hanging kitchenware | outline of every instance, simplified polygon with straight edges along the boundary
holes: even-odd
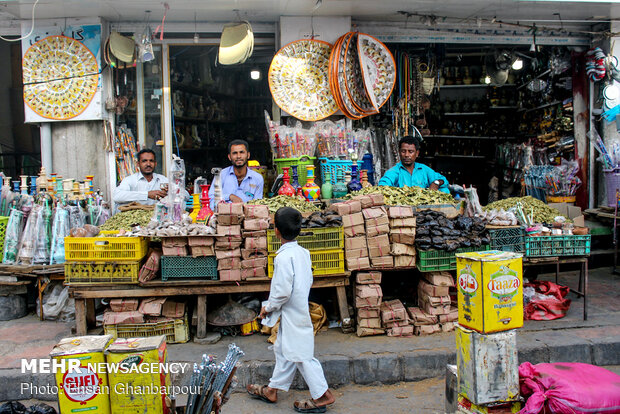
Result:
[[[375,107],[379,109],[386,103],[391,94],[396,82],[396,64],[393,56],[389,49],[381,42],[375,38],[367,34],[360,33],[358,36],[358,53],[360,57],[362,74],[364,78],[364,83],[372,102]]]

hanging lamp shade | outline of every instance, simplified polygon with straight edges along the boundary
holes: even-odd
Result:
[[[221,36],[218,57],[218,63],[225,65],[231,65],[244,63],[252,54],[254,45],[254,38],[252,28],[249,22],[246,21],[237,23],[231,23],[224,25]]]
[[[110,50],[115,57],[124,62],[129,63],[134,62],[135,43],[133,40],[118,33],[113,31],[110,35],[110,43],[109,41]]]

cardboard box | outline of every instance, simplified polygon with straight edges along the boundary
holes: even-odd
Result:
[[[364,307],[360,308],[357,308],[356,312],[358,318],[380,318],[381,313],[380,312],[380,307]]]
[[[416,255],[416,251],[414,246],[400,243],[392,243],[391,246],[391,254],[395,256],[403,256],[401,255],[410,256],[414,256]]]
[[[188,238],[186,237],[162,237],[162,246],[165,247],[183,247],[187,245],[188,243]]]
[[[222,281],[240,281],[242,280],[241,275],[241,270],[239,269],[236,269],[232,270],[223,270],[219,271],[219,280]]]
[[[389,227],[388,223],[387,224],[377,226],[373,225],[367,225],[366,228],[366,232],[367,238],[373,237],[384,234],[387,235],[389,232]],[[388,239],[389,241],[389,236]]]
[[[217,217],[217,224],[220,225],[226,225],[224,226],[233,225],[240,225],[243,221],[243,216],[231,215],[224,215],[218,214]]]
[[[365,224],[367,228],[370,227],[378,227],[382,228],[386,226],[389,228],[389,221],[387,217],[388,216],[383,216],[381,217],[380,217],[365,219]]]
[[[260,258],[267,257],[268,253],[266,249],[264,250],[254,250],[242,249],[241,252],[241,257],[245,260]]]
[[[187,256],[188,254],[186,246],[166,247],[162,246],[162,254],[165,256]]]
[[[366,237],[364,236],[360,236],[356,237],[349,237],[345,238],[345,254],[347,250],[354,249],[367,249],[367,244]]]
[[[399,327],[409,326],[411,325],[411,321],[408,319],[403,321],[398,321],[384,322],[384,327],[388,328]]]
[[[338,203],[332,204],[329,209],[334,211],[338,213],[338,214],[342,216],[346,215],[350,215],[361,211],[361,203],[357,200],[349,200],[349,201]]]
[[[455,322],[445,322],[440,324],[441,328],[443,332],[450,332],[454,330],[456,325]]]
[[[251,230],[255,231],[266,230],[269,228],[269,220],[267,219],[245,219],[244,223],[243,225],[245,230]]]
[[[387,214],[390,219],[401,218],[414,218],[413,208],[409,206],[389,206],[387,209]]]
[[[188,236],[188,244],[190,247],[197,246],[213,246],[215,242],[215,237],[211,236]]]
[[[163,305],[167,298],[166,297],[160,298],[162,297],[153,297],[147,298],[141,300],[139,307],[139,312],[145,315],[156,316],[160,316],[161,314]]]
[[[566,216],[573,221],[574,226],[585,227],[585,217],[583,216],[581,208],[570,203],[548,203],[548,206],[557,209],[562,215]]]
[[[263,268],[267,267],[267,257],[259,257],[261,258],[245,259],[241,262],[241,268],[244,269],[254,268],[259,267],[263,267]]]
[[[366,233],[364,224],[360,224],[350,227],[344,227],[343,229],[345,237],[354,237],[367,234]]]
[[[458,309],[455,307],[451,306],[450,311],[450,313],[443,315],[439,315],[438,318],[439,322],[442,323],[453,322],[457,322],[458,320]]]
[[[431,335],[432,334],[441,332],[441,328],[439,324],[436,324],[432,325],[426,325],[414,326],[414,335],[419,336]]]
[[[431,306],[435,307],[443,305],[451,305],[450,297],[448,296],[428,296],[422,292],[419,292],[419,297],[421,297],[423,301],[428,302]]]
[[[349,271],[358,270],[369,269],[370,267],[370,262],[368,257],[364,257],[360,258],[347,258],[346,261],[346,267]]]
[[[372,271],[370,272],[358,272],[356,275],[356,283],[361,284],[380,284],[381,282],[382,273],[380,272]]]
[[[116,299],[111,299],[109,304],[111,311],[115,312],[136,311],[138,308],[139,300],[134,298],[127,299],[123,298],[114,298]]]
[[[418,284],[418,291],[424,293],[428,296],[449,296],[449,287],[445,286],[438,286],[432,285],[424,280],[420,280]]]
[[[522,255],[517,253],[496,251],[482,252],[460,253],[456,255],[457,259],[457,288],[459,316],[458,322],[463,327],[475,330],[481,333],[488,333],[504,331],[523,327],[523,292],[522,269]]]
[[[414,228],[416,227],[416,221],[415,217],[410,217],[412,218],[402,218],[390,219],[389,222],[391,228],[411,227]]]
[[[362,248],[364,249],[346,249],[345,251],[345,255],[346,259],[353,259],[357,258],[368,257],[369,252],[367,248]]]
[[[385,208],[383,207],[374,207],[370,208],[364,208],[362,211],[365,220],[368,220],[380,218],[387,218],[387,212]],[[389,223],[389,219],[386,223],[387,224]]]
[[[409,326],[396,327],[396,326],[388,329],[387,331],[387,335],[391,337],[406,337],[413,336],[415,327],[411,325],[407,325]]]
[[[219,203],[217,206],[217,213],[220,214],[225,215],[242,216],[244,213],[244,203]]]
[[[263,250],[267,249],[267,238],[265,237],[259,237],[257,238],[246,238],[245,241],[245,249],[256,250]]]
[[[106,325],[129,324],[144,323],[144,315],[140,312],[135,310],[133,311],[119,311],[121,312],[108,311],[104,312],[103,324]]]
[[[437,286],[441,286],[454,287],[454,280],[449,272],[424,272],[422,274],[425,280],[431,284]]]
[[[411,228],[397,228],[395,229],[391,228],[389,235],[390,241],[393,243],[399,243],[413,246],[415,242],[415,230]],[[410,230],[414,230],[410,232],[401,232],[397,230],[403,230],[403,229]],[[414,256],[416,254],[411,254]]]
[[[384,323],[395,321],[407,321],[408,319],[407,312],[404,306],[400,300],[396,299],[397,300],[388,301],[381,303],[381,318]]]
[[[232,258],[227,258],[218,260],[218,265],[217,269],[220,270],[231,270],[240,269],[241,267],[241,259],[238,257],[230,257]]]
[[[371,257],[370,261],[371,261],[372,268],[381,268],[379,269],[388,268],[393,268],[394,266],[393,256],[385,256],[383,257]]]
[[[390,246],[388,245],[382,245],[384,246],[373,247],[368,249],[368,253],[369,257],[374,258],[381,257],[385,257],[390,255]]]
[[[192,257],[214,256],[215,254],[214,246],[192,246],[188,249],[190,249],[190,253]]]
[[[162,316],[172,318],[182,318],[185,314],[185,302],[179,302],[167,299],[163,305],[162,310]]]
[[[361,208],[367,208],[375,206],[384,206],[384,198],[383,194],[378,193],[378,194],[361,195],[353,198],[353,200],[358,200],[361,204]]]
[[[359,318],[358,316],[357,321],[357,325],[358,327],[367,328],[382,328],[381,319],[379,318]]]
[[[416,260],[416,256],[395,256],[394,259],[394,267],[397,268],[411,268],[415,267]]]
[[[388,250],[386,251],[389,251],[390,247],[389,236],[386,234],[382,234],[384,235],[380,235],[373,237],[367,237],[367,244],[368,248],[376,248],[380,247]]]
[[[426,301],[422,298],[418,298],[418,303],[419,307],[427,313],[431,315],[435,315],[435,316],[439,315],[448,314],[450,313],[450,304],[441,305],[435,306],[431,305],[430,302]]]
[[[237,240],[233,239],[229,239],[232,241],[226,242],[220,241],[216,241],[215,246],[214,246],[216,251],[219,250],[228,250],[237,249],[241,247],[242,243],[241,239]]]
[[[355,289],[355,298],[356,308],[371,307],[376,307],[380,306],[382,299],[382,293],[381,286],[376,284],[370,284],[366,285],[357,285]]]
[[[218,236],[236,236],[241,237],[241,226],[239,225],[222,225],[218,223],[217,228],[217,232]]]
[[[225,259],[229,258],[238,257],[236,258],[241,257],[241,249],[237,248],[236,249],[228,250],[216,250],[215,253],[217,260]]]
[[[217,246],[218,242],[221,245],[232,244],[241,243],[244,239],[240,236],[236,235],[234,236],[217,236],[215,239],[215,243]]]
[[[415,307],[408,307],[407,310],[413,324],[417,326],[422,325],[432,325],[437,324],[438,320],[437,316],[428,314],[423,310],[419,308]]]
[[[244,280],[254,278],[262,278],[267,277],[267,272],[265,267],[256,267],[252,268],[242,268],[241,271],[241,279]]]
[[[385,329],[383,328],[365,328],[358,326],[356,332],[357,336],[360,337],[379,335],[381,335],[385,334]]]
[[[345,215],[342,216],[343,226],[345,229],[348,228],[361,225],[364,225],[364,217],[361,212]]]
[[[244,215],[246,219],[269,219],[269,210],[268,206],[264,205],[256,205],[244,204],[243,207]]]
[[[242,236],[243,238],[262,237],[267,237],[267,230],[261,230],[257,231],[251,230],[242,230]]]

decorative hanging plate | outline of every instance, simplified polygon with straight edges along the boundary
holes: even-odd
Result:
[[[343,111],[350,119],[360,119],[366,115],[358,110],[354,105],[347,91],[344,67],[345,67],[345,61],[347,46],[349,43],[349,39],[353,36],[354,32],[349,32],[343,40],[339,50],[337,60],[336,81],[336,85],[338,89],[341,100],[345,109]]]
[[[26,52],[22,60],[24,91],[24,102],[36,113],[41,116],[49,119],[64,120],[74,118],[83,112],[89,105],[97,90],[99,77],[97,60],[90,50],[80,42],[66,36],[49,36],[35,43]]]
[[[273,99],[280,108],[296,118],[307,121],[314,121],[326,118],[339,109],[329,88],[329,59],[332,46],[327,42],[316,40],[299,40],[290,43],[278,51],[271,63],[268,75],[269,85]]]
[[[348,40],[346,45],[344,71],[346,91],[341,92],[348,93],[350,100],[357,110],[366,115],[375,114],[379,112],[371,101],[365,88],[364,81],[360,66],[360,60],[358,56],[358,41],[357,43],[358,34],[354,33]]]
[[[396,66],[393,56],[387,47],[381,42],[375,38],[369,35],[360,33],[358,36],[358,49],[362,74],[364,79],[364,84],[373,104],[377,109],[384,105],[391,94],[395,84],[396,75]]]
[[[337,105],[346,117],[352,118],[352,115],[348,113],[340,95],[340,92],[337,81],[338,65],[338,57],[340,53],[340,50],[345,39],[347,39],[350,34],[348,33],[339,38],[334,45],[330,57],[329,82],[331,91],[336,101]]]

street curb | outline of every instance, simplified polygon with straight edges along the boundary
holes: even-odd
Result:
[[[417,381],[445,375],[445,364],[455,364],[456,353],[447,348],[413,350],[400,353],[381,352],[375,353],[369,352],[353,357],[338,355],[325,355],[320,358],[329,386],[334,388],[351,384],[373,385]],[[620,338],[597,338],[589,341],[574,336],[567,332],[537,333],[517,341],[519,361],[523,362],[528,361],[534,364],[545,362],[580,362],[598,365],[620,365]],[[35,389],[26,389],[24,393],[20,393],[21,383],[32,384],[42,389],[47,386],[54,386],[54,374],[39,374],[23,373],[18,369],[2,369],[0,373],[0,401],[36,399],[41,400],[55,400],[57,396],[37,393]],[[237,371],[239,386],[236,390],[243,390],[247,384],[255,383],[262,384],[268,383],[274,366],[274,360],[254,360],[242,362]],[[172,380],[173,385],[189,385],[191,373],[188,369],[185,374],[173,375]],[[303,379],[297,373],[291,389],[306,389]],[[192,364],[196,361],[170,361],[174,362],[187,362]]]

